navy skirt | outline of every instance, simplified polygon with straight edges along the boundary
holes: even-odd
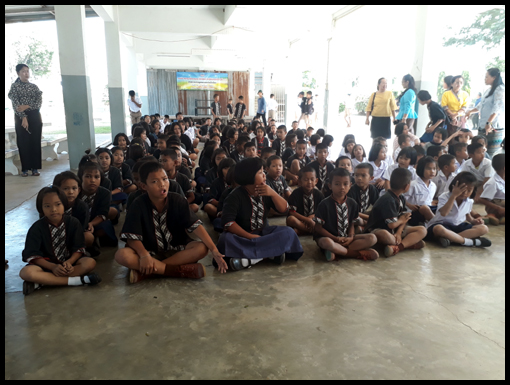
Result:
[[[238,258],[256,259],[269,258],[279,256],[285,253],[286,259],[297,261],[303,254],[303,249],[300,243],[298,236],[292,228],[285,226],[267,226],[260,230],[251,233],[259,235],[261,237],[250,240],[233,234],[229,232],[224,232],[220,235],[217,246],[218,250],[227,257]]]

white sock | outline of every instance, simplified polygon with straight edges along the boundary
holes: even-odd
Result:
[[[68,285],[71,286],[76,286],[83,285],[79,276],[77,277],[69,277],[68,280]],[[87,278],[86,276],[85,278]]]
[[[468,246],[473,246],[473,240],[471,239],[465,238],[465,240],[463,244],[461,245]]]
[[[243,267],[248,267],[250,264],[250,260],[252,265],[253,265],[263,260],[264,259],[253,259],[249,260],[244,258],[240,260],[242,261],[241,262]]]

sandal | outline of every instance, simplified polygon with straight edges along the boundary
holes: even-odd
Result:
[[[28,171],[22,171],[21,176],[24,177],[28,177]]]
[[[39,176],[40,174],[37,169],[33,169],[32,172],[32,176]]]

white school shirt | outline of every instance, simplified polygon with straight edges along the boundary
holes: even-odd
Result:
[[[345,152],[345,149],[346,148],[342,147],[338,157],[345,156],[349,156],[347,157],[351,158],[351,154]]]
[[[458,173],[461,167],[465,164],[466,160],[464,159],[463,158],[462,163],[459,163],[457,159],[455,157],[455,163],[457,167],[456,170],[457,170],[456,173]]]
[[[367,162],[367,158],[365,157],[364,156],[361,162],[359,161],[355,158],[351,158],[351,160],[353,171],[357,165],[361,163],[365,163]]]
[[[196,134],[196,127],[192,126],[194,127],[190,127],[185,131],[185,135],[187,135],[191,140],[192,142],[195,138]]]
[[[494,199],[505,199],[505,180],[503,179],[496,173],[485,183],[483,187],[483,191],[480,197],[491,201]]]
[[[408,192],[404,194],[407,203],[420,206],[423,205],[431,206],[433,198],[437,188],[435,183],[431,180],[428,187],[422,179],[418,177],[417,179],[412,181],[409,188]]]
[[[446,204],[450,197],[452,193],[450,192],[445,192],[439,196],[437,210],[435,215],[430,221],[425,224],[427,228],[435,224],[441,224],[445,223],[457,226],[466,221],[466,215],[471,213],[474,203],[473,199],[467,198],[462,202],[460,206],[458,205],[456,199],[454,202],[451,211],[445,216],[440,215],[440,209]]]
[[[384,172],[387,170],[388,166],[387,162],[385,161],[381,161],[381,163],[380,167],[377,167],[373,161],[370,161],[369,164],[371,164],[374,170],[374,174],[373,172],[374,179],[369,183],[375,183],[376,180],[383,177]]]
[[[133,112],[138,112],[142,109],[136,105],[131,99],[131,97],[129,97],[127,101],[128,103],[129,109]],[[141,105],[142,103],[140,98],[136,96],[135,97],[136,104],[137,103]]]
[[[277,111],[278,107],[278,103],[274,98],[270,98],[267,102],[267,106],[268,110],[270,110]]]
[[[315,159],[316,147],[316,146],[309,145],[307,149],[306,156],[310,157],[310,158],[314,157]]]
[[[480,164],[477,169],[473,164],[472,159],[468,159],[462,166],[458,172],[468,171],[475,175],[476,179],[482,183],[485,178],[489,178],[493,176],[494,172],[491,161],[485,158],[484,158]]]
[[[451,183],[457,174],[457,172],[451,174],[449,178],[447,179],[441,169],[436,176],[432,180],[436,185],[437,187],[435,195],[436,199],[438,197],[443,193],[449,191],[449,187]]]
[[[394,151],[393,155],[393,159],[396,163],[396,160],[398,156],[399,152],[400,154],[401,148],[399,147]]]
[[[382,176],[382,179],[386,180],[390,180],[391,175],[393,171],[399,167],[398,163],[395,163],[394,165],[388,166]],[[411,180],[413,181],[417,179],[417,176],[416,171],[413,166],[409,166],[408,169],[411,173],[412,174],[412,178]]]

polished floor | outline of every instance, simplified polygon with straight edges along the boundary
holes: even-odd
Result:
[[[505,226],[491,227],[489,236],[494,245],[487,249],[456,247],[445,249],[429,243],[425,249],[408,251],[372,262],[349,260],[327,263],[310,237],[301,238],[306,254],[297,262],[287,262],[281,266],[262,262],[247,270],[222,275],[214,271],[209,255],[202,262],[206,267],[207,277],[199,281],[179,279],[153,279],[130,285],[126,278],[127,270],[113,260],[114,248],[107,248],[97,259],[97,270],[104,282],[95,287],[77,287],[43,288],[26,297],[21,293],[22,281],[17,275],[23,264],[20,257],[28,227],[36,220],[35,195],[44,184],[50,183],[55,173],[65,169],[67,162],[62,159],[56,162],[44,162],[41,178],[6,176],[5,254],[9,262],[5,269],[5,379],[381,379],[505,379]],[[272,218],[270,224],[284,224],[284,218]],[[207,229],[217,238],[205,217],[201,214]]]

